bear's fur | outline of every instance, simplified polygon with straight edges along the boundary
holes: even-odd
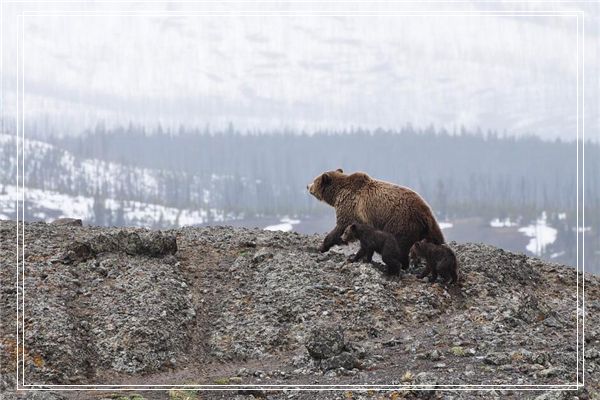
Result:
[[[344,243],[360,240],[360,249],[351,259],[352,263],[365,258],[367,262],[371,262],[374,252],[381,254],[383,260],[387,267],[387,273],[391,275],[399,275],[401,266],[407,269],[408,265],[402,265],[401,258],[401,252],[395,237],[391,234],[374,228],[368,225],[355,223],[348,226],[345,230],[341,238]]]
[[[424,271],[417,276],[420,280],[430,274],[429,282],[436,282],[438,274],[442,276],[444,281],[451,284],[458,282],[458,263],[455,253],[446,245],[440,245],[431,243],[424,239],[415,243],[410,250],[410,260],[417,265],[420,259],[425,259],[426,263],[426,267]]]
[[[348,175],[340,169],[321,174],[307,187],[310,193],[319,200],[325,202],[336,209],[336,226],[326,237],[319,249],[322,253],[328,250],[334,245],[341,244],[341,236],[346,228],[353,223],[363,223],[382,231],[390,233],[396,237],[401,253],[401,261],[403,265],[408,265],[409,259],[409,250],[414,243],[425,238],[434,243],[441,244],[445,242],[442,232],[429,206],[417,193],[410,189],[374,179],[364,173],[358,172]]]

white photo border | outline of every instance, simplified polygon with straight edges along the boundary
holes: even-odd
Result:
[[[577,390],[585,385],[585,278],[585,239],[584,230],[580,229],[579,200],[580,163],[579,158],[580,137],[579,133],[581,117],[582,190],[585,186],[584,174],[585,156],[584,94],[585,60],[584,50],[585,40],[585,11],[401,11],[397,12],[321,11],[317,12],[273,11],[226,12],[218,11],[186,12],[123,12],[69,11],[51,12],[26,10],[17,15],[17,57],[16,123],[17,197],[16,205],[17,273],[17,318],[16,391],[44,391],[48,390],[81,391],[133,391],[198,390],[209,391],[262,390],[305,391],[340,390],[370,390],[383,391],[406,390],[432,390],[462,391],[481,390],[548,391]],[[577,345],[577,360],[576,383],[549,385],[521,384],[492,385],[478,384],[460,385],[456,384],[414,385],[307,385],[299,384],[275,385],[209,385],[41,385],[25,384],[24,312],[25,278],[24,237],[25,225],[20,228],[19,211],[21,211],[21,221],[24,221],[25,196],[24,173],[19,186],[19,161],[24,172],[24,146],[19,148],[20,144],[24,145],[25,117],[25,67],[25,17],[45,17],[50,16],[91,16],[164,17],[179,16],[216,17],[265,16],[271,17],[334,16],[362,17],[373,16],[385,17],[438,16],[498,17],[503,16],[517,17],[522,16],[532,17],[545,16],[577,17],[577,103],[576,130],[577,166],[576,255],[577,302],[576,315]],[[30,1],[0,0],[0,77],[3,71],[4,3],[15,3],[26,4]],[[4,117],[3,99],[4,81],[3,76],[0,80],[0,108]],[[585,226],[585,191],[582,191],[582,227]],[[454,0],[425,0],[421,3],[462,3]],[[180,3],[222,3],[218,1],[176,0]],[[582,239],[582,270],[579,269],[579,237],[581,233]],[[579,330],[581,315],[582,377],[580,382],[580,331]],[[355,0],[341,1],[330,0],[326,3],[364,3]],[[142,0],[132,0],[133,3],[159,3],[162,1]],[[61,0],[54,3],[81,3],[80,0]],[[580,304],[579,280],[581,275],[582,283],[582,299]],[[248,3],[280,3],[280,1],[253,1]],[[121,3],[116,0],[103,0],[98,3]],[[414,1],[391,1],[386,3],[414,3]],[[320,3],[314,0],[305,3]],[[493,0],[488,3],[500,3]],[[513,1],[520,4],[524,1]]]

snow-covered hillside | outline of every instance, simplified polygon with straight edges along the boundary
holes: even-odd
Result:
[[[95,159],[85,159],[77,157],[69,152],[44,142],[35,140],[19,140],[19,151],[24,160],[24,168],[19,164],[19,176],[24,178],[24,193],[17,192],[17,138],[12,135],[0,134],[0,218],[13,220],[16,216],[16,202],[25,199],[25,217],[29,220],[49,220],[61,217],[71,217],[80,218],[88,222],[104,225],[126,225],[168,227],[217,222],[239,218],[241,213],[225,212],[212,204],[220,198],[211,196],[214,191],[222,192],[218,187],[231,178],[208,174],[204,177],[169,171],[136,167]]]
[[[64,150],[42,141],[25,139],[24,141],[19,138],[19,148],[25,162],[24,176],[26,185],[54,190],[67,190],[74,187],[100,188],[104,186],[105,194],[113,197],[117,188],[107,184],[125,176],[135,182],[137,187],[145,196],[156,197],[159,192],[158,171],[142,168],[133,168],[110,162],[94,159],[81,159]],[[2,156],[10,168],[0,171],[0,182],[9,182],[11,177],[16,177],[16,139],[15,135],[0,134],[0,141]],[[38,181],[38,174],[43,175],[45,179]],[[52,166],[52,171],[47,167]],[[22,177],[23,171],[19,171]]]
[[[104,224],[109,225],[149,227],[164,227],[196,225],[211,222],[220,222],[237,218],[232,214],[226,214],[216,209],[204,210],[179,209],[158,204],[110,199],[101,199],[102,205],[97,204],[98,200],[91,197],[66,195],[58,192],[25,187],[25,189],[19,191],[15,185],[5,185],[0,193],[0,219],[16,219],[16,212],[17,204],[20,209],[24,195],[26,220],[50,221],[61,217],[79,218],[87,222],[95,221],[97,207],[102,207],[106,219]]]

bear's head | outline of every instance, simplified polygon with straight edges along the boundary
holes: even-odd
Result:
[[[345,229],[341,237],[342,242],[344,243],[348,243],[353,241],[357,239],[356,235],[356,231],[357,229],[356,224],[351,224]]]
[[[327,171],[316,177],[311,184],[307,185],[308,192],[319,200],[325,202],[332,206],[335,200],[336,187],[336,182],[338,182],[346,176],[341,168],[334,171]]]

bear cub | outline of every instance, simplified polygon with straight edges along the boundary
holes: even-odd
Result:
[[[356,255],[351,258],[352,263],[365,258],[367,262],[371,262],[374,252],[381,254],[383,260],[387,267],[387,273],[391,275],[399,275],[401,267],[407,268],[409,266],[403,266],[401,261],[402,257],[400,248],[395,238],[392,234],[377,229],[365,224],[355,223],[348,226],[343,233],[341,238],[344,243],[353,242],[351,241],[360,240],[360,248]]]
[[[421,279],[430,274],[429,282],[434,282],[438,279],[438,274],[442,276],[445,282],[451,283],[458,283],[458,265],[455,253],[447,245],[439,245],[429,242],[425,239],[414,243],[410,250],[410,259],[414,264],[418,264],[420,259],[425,259],[426,263],[426,269],[416,277]]]

